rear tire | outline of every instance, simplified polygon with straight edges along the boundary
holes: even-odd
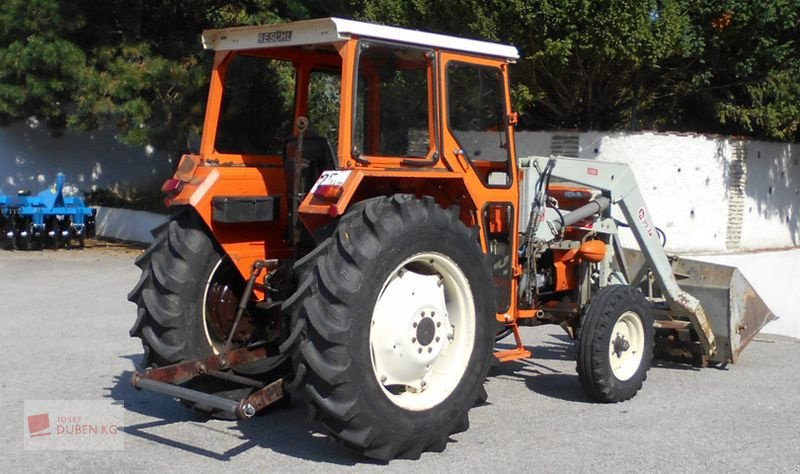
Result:
[[[647,301],[638,289],[625,285],[614,285],[601,288],[593,298],[581,324],[578,346],[577,370],[582,385],[587,394],[597,402],[614,403],[630,399],[638,392],[646,378],[653,357],[654,334],[653,319]]]
[[[346,446],[374,459],[387,460],[397,457],[417,459],[423,451],[442,451],[450,435],[468,429],[468,411],[484,394],[483,385],[490,362],[495,332],[492,278],[475,234],[459,220],[457,207],[446,211],[429,198],[420,200],[405,194],[389,198],[381,197],[358,203],[342,218],[332,238],[319,253],[312,271],[308,276],[296,323],[307,333],[293,355],[297,372],[305,374],[302,389],[309,403],[311,414],[322,423],[324,430]]]
[[[137,305],[137,317],[129,335],[141,338],[144,349],[143,367],[159,367],[197,358],[208,357],[221,349],[224,338],[219,335],[211,338],[212,329],[206,318],[208,313],[205,303],[211,282],[226,260],[226,256],[217,248],[200,218],[191,210],[172,217],[169,221],[153,230],[155,241],[135,262],[142,270],[140,280],[127,296],[129,300]],[[211,378],[195,378],[187,386],[209,393],[213,393],[237,400],[248,396],[252,389]],[[278,369],[287,358],[276,356],[265,361],[252,370],[241,370],[245,375],[266,378],[270,371]],[[229,272],[223,278],[235,288],[243,283],[238,272]],[[203,406],[193,406],[201,411],[217,414]]]

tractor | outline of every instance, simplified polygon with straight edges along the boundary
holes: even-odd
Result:
[[[577,375],[590,399],[610,403],[627,401],[641,389],[655,350],[662,346],[689,354],[703,365],[731,363],[771,314],[737,271],[668,256],[628,165],[551,156],[518,158],[513,134],[519,118],[510,101],[509,68],[519,57],[516,47],[334,18],[204,31],[203,46],[215,51],[203,132],[198,150],[181,158],[173,176],[161,187],[173,215],[153,232],[155,242],[136,259],[142,276],[128,296],[138,309],[130,334],[144,343],[143,369],[133,374],[133,386],[162,393],[212,415],[247,418],[289,395],[303,400],[323,431],[347,448],[374,459],[418,458],[423,451],[443,451],[450,435],[467,429],[469,409],[487,399],[484,385],[490,365],[532,357],[520,335],[520,327],[558,324],[577,342]],[[618,238],[621,226],[631,229],[639,249],[623,249]],[[515,342],[496,350],[496,341],[511,335]]]

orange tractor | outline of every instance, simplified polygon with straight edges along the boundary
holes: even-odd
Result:
[[[133,377],[135,387],[157,391],[214,414],[247,418],[290,393],[301,395],[324,430],[347,447],[374,458],[417,457],[425,450],[442,451],[450,435],[468,428],[468,411],[487,396],[483,386],[492,359],[504,362],[531,357],[521,340],[519,327],[559,323],[577,342],[577,372],[590,398],[614,403],[632,398],[645,379],[657,340],[708,363],[732,362],[770,314],[737,271],[669,258],[627,165],[554,157],[517,158],[514,137],[516,118],[509,92],[509,65],[519,57],[515,47],[331,18],[276,25],[204,31],[204,47],[216,50],[200,152],[185,156],[163,188],[174,215],[154,232],[155,242],[137,260],[142,276],[128,298],[139,307],[131,334],[144,343],[144,370]],[[619,226],[629,227],[640,247],[638,252],[623,251],[618,238]],[[495,341],[511,334],[516,344],[495,352]],[[618,208],[625,221],[611,215]]]

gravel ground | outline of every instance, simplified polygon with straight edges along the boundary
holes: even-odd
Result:
[[[472,410],[470,430],[454,436],[444,453],[424,453],[419,461],[398,460],[385,464],[371,462],[340,449],[304,421],[303,407],[277,409],[247,422],[208,420],[161,395],[134,391],[127,381],[141,357],[140,342],[127,336],[136,312],[125,296],[139,276],[132,260],[141,250],[131,247],[94,242],[84,251],[0,252],[0,327],[8,364],[0,383],[0,460],[14,471],[162,471],[201,472],[226,470],[291,472],[316,470],[401,471],[461,472],[518,471],[551,472],[700,472],[800,472],[800,340],[761,334],[745,351],[739,364],[722,369],[698,369],[681,365],[660,363],[653,367],[642,391],[630,402],[612,405],[592,404],[584,395],[575,374],[574,347],[558,328],[525,329],[523,335],[535,358],[495,368],[487,384],[489,403]],[[24,451],[23,402],[44,399],[111,399],[125,403],[125,449],[121,451]]]

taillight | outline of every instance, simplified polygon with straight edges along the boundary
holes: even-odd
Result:
[[[172,198],[179,194],[183,187],[185,183],[180,179],[172,178],[165,181],[162,186],[161,191],[165,194],[164,205],[169,208],[172,204]]]
[[[180,192],[184,186],[184,182],[181,180],[176,178],[166,179],[161,188],[161,191],[167,194],[176,194]]]
[[[322,184],[322,185],[317,186],[313,193],[315,197],[326,200],[333,201],[339,199],[343,192],[343,187],[339,185]]]

